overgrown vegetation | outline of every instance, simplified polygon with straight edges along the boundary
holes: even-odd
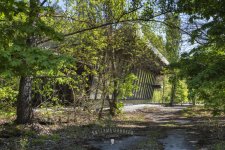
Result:
[[[0,5],[0,124],[9,124],[13,122],[17,124],[61,124],[68,125],[72,122],[77,123],[81,122],[86,125],[97,120],[114,124],[113,118],[128,121],[136,118],[123,113],[124,102],[130,99],[145,100],[150,102],[161,103],[172,106],[176,104],[190,103],[194,105],[199,103],[205,106],[201,109],[197,107],[189,108],[183,112],[183,117],[194,118],[209,117],[213,120],[223,116],[225,111],[225,83],[224,69],[225,63],[224,41],[225,1],[182,0],[178,1],[170,0],[155,0],[149,1],[131,0],[61,0],[57,1],[41,0],[1,0]],[[19,149],[26,149],[29,144],[29,137],[34,135],[25,133],[19,140]],[[58,133],[49,137],[38,137],[45,141],[51,139],[59,142]],[[219,136],[220,141],[213,146],[219,149],[224,145]],[[21,135],[21,131],[12,129],[13,136]],[[183,44],[187,44],[188,50],[184,50]],[[42,143],[42,140],[34,140],[34,143]],[[143,120],[143,116],[139,116],[139,120]],[[82,110],[84,114],[83,119],[81,114]],[[152,146],[155,142],[155,138],[151,144]],[[108,120],[104,121],[107,115]]]

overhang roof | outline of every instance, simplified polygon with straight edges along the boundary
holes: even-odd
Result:
[[[156,47],[154,47],[152,43],[150,42],[152,41],[147,40],[147,44],[146,42],[147,45],[153,52],[160,60],[163,64],[168,65],[169,65],[169,61],[162,55]],[[141,27],[140,23],[139,26],[138,34],[142,39],[144,35],[141,28]]]

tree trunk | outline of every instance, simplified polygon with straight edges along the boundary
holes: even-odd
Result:
[[[176,94],[177,82],[177,78],[175,74],[174,77],[174,78],[172,82],[172,88],[171,93],[170,106],[173,106],[174,104]]]
[[[19,91],[18,97],[17,100],[17,114],[16,123],[21,124],[31,123],[33,114],[32,111],[32,99],[31,95],[32,89],[32,78],[30,77],[26,77],[22,76],[20,80]]]
[[[101,119],[103,114],[103,110],[105,102],[105,100],[107,97],[106,98],[106,94],[104,91],[101,96],[102,98],[101,99],[102,101],[100,109],[98,115],[98,119]]]
[[[166,103],[165,102],[165,75],[163,78],[163,83],[162,96],[162,104]]]
[[[112,99],[111,100],[109,99],[110,113],[111,116],[115,116],[116,115],[116,111],[118,108],[117,109],[118,95],[118,82],[116,81],[114,81],[114,90],[112,95]]]
[[[196,101],[194,96],[192,100],[192,105],[195,106],[196,105]]]
[[[117,105],[116,107],[117,103],[117,99],[115,98],[111,99],[113,100],[109,100],[109,107],[110,107],[109,111],[111,116],[115,116],[116,115]]]
[[[19,92],[17,100],[17,114],[16,123],[21,124],[31,123],[32,119],[32,94],[31,96],[32,90],[32,78],[29,76],[22,76],[20,80],[19,91]],[[40,1],[38,0],[29,0],[30,6],[28,21],[29,22],[27,22],[29,26],[30,27],[34,28],[36,23],[36,20],[39,16],[39,11]],[[27,35],[26,44],[29,47],[35,47],[35,32],[32,32]],[[24,65],[26,65],[25,62]]]

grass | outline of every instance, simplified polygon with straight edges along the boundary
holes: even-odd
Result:
[[[199,138],[199,146],[202,147],[202,146],[208,149],[209,150],[224,150],[225,148],[225,138],[224,140],[225,134],[225,129],[224,118],[224,114],[215,117],[212,113],[212,110],[208,109],[203,106],[193,106],[185,109],[181,112],[181,115],[190,119],[192,119],[196,121],[202,121],[192,125],[194,126],[192,127],[196,127],[196,129],[200,134],[201,135]]]
[[[6,110],[0,109],[0,125],[1,125],[3,121],[3,124],[6,120],[8,123],[9,119],[11,122],[15,117],[16,111],[13,107],[12,109],[8,109]]]
[[[116,120],[131,121],[145,121],[145,117],[144,117],[143,113],[136,111],[137,112],[127,113],[123,113],[119,115],[115,118],[113,119]]]
[[[35,138],[31,140],[31,145],[39,145],[43,144],[47,141],[52,140],[50,141],[58,142],[60,139],[60,135],[56,134],[52,134],[50,135],[42,135],[38,136]]]
[[[182,116],[185,117],[189,118],[194,117],[212,117],[212,111],[208,109],[204,108],[204,106],[190,106],[192,107],[188,107],[182,110],[181,113]]]
[[[225,148],[225,141],[220,141],[222,142],[219,142],[215,144],[213,144],[213,145],[209,147],[209,149],[216,150],[224,150]]]

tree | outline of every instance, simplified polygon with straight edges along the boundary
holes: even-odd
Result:
[[[8,76],[13,75],[20,76],[19,92],[17,100],[17,117],[16,122],[20,124],[21,123],[30,123],[32,118],[31,96],[32,86],[32,80],[33,76],[37,75],[38,71],[43,70],[51,70],[58,69],[56,64],[64,60],[60,55],[56,55],[51,51],[47,50],[37,45],[38,40],[42,37],[49,37],[53,39],[61,39],[58,33],[52,28],[44,22],[43,18],[40,17],[41,13],[45,12],[50,13],[50,8],[44,5],[45,1],[41,2],[38,0],[30,0],[29,3],[24,1],[5,1],[1,2],[1,7],[4,7],[1,12],[1,18],[2,20],[0,26],[1,38],[1,54],[0,56],[2,64],[1,65],[1,72]]]
[[[178,6],[176,10],[187,15],[189,17],[188,22],[192,28],[188,31],[191,37],[190,42],[199,44],[190,51],[183,54],[180,62],[179,67],[181,69],[181,73],[187,80],[188,87],[190,92],[190,96],[195,100],[195,99],[203,101],[208,106],[214,110],[214,114],[218,114],[224,111],[224,89],[223,85],[224,79],[223,71],[224,61],[224,40],[225,42],[224,34],[225,24],[224,26],[225,16],[224,10],[225,6],[225,1],[205,1],[201,0],[199,1],[195,0],[193,1],[184,0],[177,2]]]
[[[178,61],[179,57],[180,43],[181,37],[181,33],[180,31],[177,27],[181,26],[180,25],[180,19],[179,14],[171,13],[167,13],[166,16],[165,21],[167,25],[166,28],[166,47],[167,57],[169,60],[171,64],[175,63]],[[170,106],[173,106],[175,100],[177,87],[178,81],[177,71],[174,69],[172,69],[170,70],[171,74],[170,79],[171,87]]]
[[[224,111],[224,104],[225,106],[224,99],[224,65],[225,61],[224,60],[224,51],[215,47],[205,48],[204,46],[200,48],[196,48],[198,49],[192,51],[188,54],[183,54],[180,62],[179,67],[181,70],[180,74],[187,79],[188,88],[191,90],[190,96],[196,100],[203,101],[208,107],[213,109],[214,110],[214,114],[219,114]]]
[[[179,11],[179,12],[187,14],[189,18],[188,22],[193,25],[192,28],[191,32],[191,36],[192,42],[197,41],[200,43],[198,44],[204,44],[205,46],[213,44],[216,44],[216,46],[224,46],[225,37],[224,36],[224,32],[225,25],[224,27],[225,17],[224,9],[225,7],[225,2],[223,1],[209,1],[199,0],[201,1],[196,0],[190,1],[186,0],[182,0],[177,3],[178,6],[175,11]]]

